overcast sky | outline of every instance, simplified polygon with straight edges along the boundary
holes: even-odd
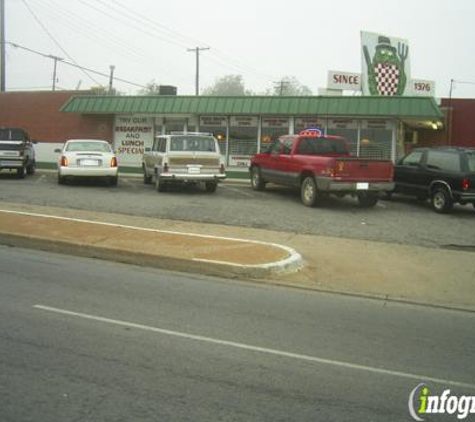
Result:
[[[435,80],[437,97],[448,97],[451,79],[455,80],[453,97],[475,98],[475,0],[401,0],[386,2],[379,0],[342,0],[330,1],[308,0],[242,0],[233,2],[217,0],[5,0],[6,40],[47,55],[53,55],[108,75],[111,64],[115,66],[115,76],[138,85],[144,85],[153,80],[159,84],[177,86],[180,95],[193,95],[195,88],[195,54],[187,48],[210,47],[200,54],[200,88],[205,88],[224,75],[242,75],[247,89],[259,93],[271,88],[284,76],[293,76],[316,93],[327,85],[327,74],[330,69],[361,73],[361,30],[407,39],[410,47],[411,78]],[[49,89],[52,83],[53,60],[7,44],[6,49],[6,90]],[[85,89],[99,84],[108,85],[108,77],[83,72],[58,62],[57,85],[59,89]],[[135,94],[140,87],[115,80],[114,86],[125,94]]]

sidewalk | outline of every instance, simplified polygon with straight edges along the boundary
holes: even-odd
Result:
[[[315,290],[335,292],[475,311],[475,256],[473,252],[455,251],[361,240],[334,238],[248,228],[149,218],[57,208],[4,203],[0,204],[0,243],[35,248],[174,270],[236,278],[250,278],[264,282]],[[4,212],[16,211],[44,216]],[[51,218],[46,215],[61,217]]]

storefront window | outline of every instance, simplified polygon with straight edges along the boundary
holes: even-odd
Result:
[[[218,141],[220,149],[221,155],[225,156],[227,153],[227,140],[226,136],[227,124],[227,118],[224,116],[201,116],[200,119],[199,131],[204,132],[211,133]]]
[[[232,116],[230,120],[229,147],[229,165],[234,166],[246,167],[249,165],[251,156],[257,153],[258,122],[258,118],[254,116]]]
[[[295,120],[294,129],[294,133],[297,134],[301,131],[304,130],[308,128],[318,128],[322,130],[323,132],[325,129],[325,123],[324,119],[322,119],[315,117],[296,117]]]
[[[328,124],[327,134],[336,136],[340,136],[344,138],[349,142],[350,148],[350,153],[352,156],[356,156],[358,151],[358,125],[357,121],[350,119],[329,119]]]
[[[183,132],[185,131],[186,123],[186,119],[184,118],[172,118],[168,117],[163,119],[166,133],[169,134],[173,132]]]
[[[392,154],[393,124],[390,122],[382,120],[366,120],[361,122],[359,156],[369,158],[391,159]]]
[[[263,117],[261,121],[261,141],[260,146],[261,152],[267,150],[270,143],[280,137],[280,136],[289,134],[289,119],[284,117]]]

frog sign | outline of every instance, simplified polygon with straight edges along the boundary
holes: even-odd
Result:
[[[391,96],[399,96],[403,94],[406,87],[407,79],[405,68],[406,59],[408,58],[409,46],[399,41],[397,48],[391,45],[391,40],[387,37],[383,36],[379,36],[372,61],[367,45],[363,46],[364,55],[368,71],[368,87],[370,95]]]

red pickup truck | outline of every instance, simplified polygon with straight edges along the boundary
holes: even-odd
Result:
[[[282,136],[271,144],[267,152],[255,155],[251,160],[250,169],[251,184],[254,190],[263,190],[268,182],[300,188],[302,202],[307,206],[315,206],[319,198],[330,194],[334,194],[341,197],[350,194],[357,197],[361,207],[371,207],[377,204],[380,193],[389,192],[394,189],[393,176],[393,163],[389,160],[360,158],[350,157],[349,144],[343,137],[325,136],[319,129],[307,129],[296,135],[286,135]]]

